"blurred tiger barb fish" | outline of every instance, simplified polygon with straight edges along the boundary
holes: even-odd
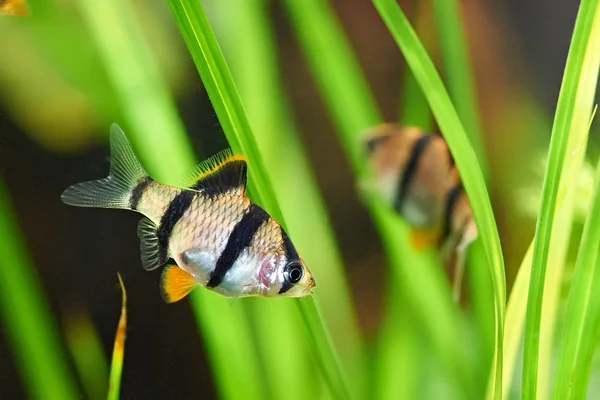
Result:
[[[374,178],[365,182],[384,198],[389,205],[413,227],[412,241],[415,248],[421,248],[433,241],[440,249],[446,264],[455,269],[455,299],[459,298],[460,284],[462,278],[465,250],[470,243],[477,238],[478,234],[468,198],[463,188],[457,168],[445,140],[440,135],[427,133],[416,127],[404,127],[391,123],[385,123],[364,131],[363,142]]]

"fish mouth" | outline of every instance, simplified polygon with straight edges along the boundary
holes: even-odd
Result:
[[[309,294],[313,294],[313,290],[316,286],[316,282],[313,276],[311,274],[309,284],[306,291]]]

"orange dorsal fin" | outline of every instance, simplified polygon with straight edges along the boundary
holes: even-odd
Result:
[[[0,2],[0,15],[28,16],[30,12],[25,0],[5,0]]]
[[[185,185],[191,189],[200,191],[204,191],[210,194],[215,194],[238,190],[242,193],[245,192],[247,173],[247,164],[244,155],[234,154],[229,150],[224,150],[201,163],[193,168],[186,176]]]
[[[198,285],[193,276],[175,265],[167,265],[162,273],[161,280],[161,293],[164,300],[168,303],[177,302],[186,296]]]

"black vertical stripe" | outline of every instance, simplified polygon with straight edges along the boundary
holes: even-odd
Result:
[[[299,262],[300,260],[299,256],[291,240],[283,228],[281,226],[281,233],[285,251],[287,262],[289,263],[294,261]],[[281,288],[277,294],[282,294],[290,290],[293,286],[295,285],[285,279]]]
[[[145,190],[150,184],[153,180],[148,176],[142,178],[139,182],[134,188],[131,193],[130,200],[130,208],[133,210],[137,210],[137,207]]]
[[[246,213],[238,223],[234,227],[229,237],[225,248],[218,259],[215,268],[210,274],[207,284],[207,288],[213,288],[219,286],[223,281],[227,272],[231,269],[233,265],[243,251],[250,246],[253,238],[262,224],[270,218],[266,211],[254,203],[251,203]]]
[[[174,227],[188,209],[197,193],[197,192],[186,190],[182,190],[170,203],[166,211],[161,218],[159,226],[157,230],[157,235],[159,243],[159,248],[161,252],[166,255],[169,243],[169,240]]]
[[[451,228],[451,219],[454,207],[460,195],[463,191],[463,187],[461,183],[457,183],[447,192],[444,212],[444,216],[442,234],[440,238],[440,244],[444,241],[449,237]]]
[[[430,142],[433,135],[425,134],[418,139],[414,144],[408,161],[406,164],[404,171],[401,175],[398,185],[398,189],[396,199],[394,204],[394,208],[396,211],[400,212],[407,195],[408,190],[413,178],[418,165],[419,160],[421,156]]]

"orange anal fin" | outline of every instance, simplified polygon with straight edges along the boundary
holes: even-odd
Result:
[[[161,293],[164,300],[168,303],[177,302],[189,294],[198,284],[193,277],[193,276],[182,269],[174,265],[167,265],[163,271],[161,277]]]
[[[426,229],[412,228],[410,234],[410,239],[412,247],[417,251],[423,251],[428,248],[437,243],[439,234],[438,234],[437,230],[430,229]]]

